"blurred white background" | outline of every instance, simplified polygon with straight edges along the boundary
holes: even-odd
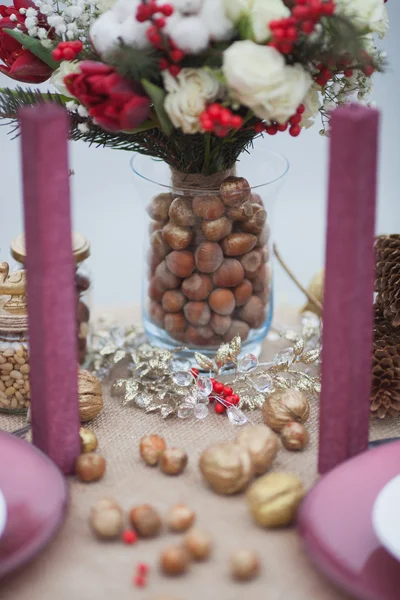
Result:
[[[90,264],[95,286],[95,304],[100,305],[140,303],[140,275],[143,261],[144,207],[146,198],[140,197],[129,162],[131,157],[128,153],[106,149],[90,148],[82,143],[70,143],[70,162],[75,174],[72,178],[73,227],[91,239],[92,249]],[[316,271],[322,267],[324,258],[328,141],[319,135],[319,123],[293,140],[287,133],[260,140],[257,146],[265,145],[287,156],[292,167],[277,202],[274,229],[274,236],[284,258],[303,283],[307,283]],[[400,232],[400,39],[398,33],[400,26],[400,6],[397,0],[389,0],[390,30],[388,37],[379,44],[388,54],[389,67],[386,75],[376,75],[373,97],[382,113],[379,167],[378,219],[377,226],[378,233]],[[1,182],[0,189],[0,260],[9,260],[9,241],[22,230],[22,211],[19,148],[19,140],[10,141],[6,127],[0,127]],[[278,266],[275,270],[276,301],[297,304],[304,302],[302,296]],[[252,167],[255,173],[262,167],[255,151]],[[12,86],[12,81],[0,75],[0,86]],[[252,172],[246,174],[251,183]]]

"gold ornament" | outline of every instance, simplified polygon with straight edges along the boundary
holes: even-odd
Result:
[[[87,453],[92,452],[96,450],[98,446],[98,442],[96,434],[92,431],[86,428],[81,427],[79,431],[81,443],[81,449],[82,453]]]
[[[290,422],[283,427],[281,431],[281,440],[283,445],[287,450],[294,451],[301,451],[308,445],[309,441],[309,433],[301,423],[295,422]]]
[[[100,380],[93,374],[85,370],[80,370],[78,374],[79,412],[81,422],[87,422],[92,420],[101,412],[103,405],[102,389]]]
[[[238,444],[232,443],[220,443],[211,446],[204,451],[200,457],[199,466],[201,472],[204,478],[209,484],[215,492],[224,495],[230,495],[241,491],[247,486],[253,475],[253,464],[248,450]]]
[[[297,476],[290,474],[277,472],[265,475],[252,484],[247,493],[247,500],[250,511],[254,519],[260,526],[273,528],[284,527],[291,524],[294,520],[300,503],[305,494],[305,490],[301,481]]]
[[[316,299],[321,305],[317,305],[309,299],[307,303],[302,309],[302,312],[309,311],[314,313],[320,317],[322,316],[322,312],[320,306],[323,305],[324,289],[325,271],[321,269],[312,279],[307,289],[310,295]]]
[[[284,389],[273,392],[265,401],[262,408],[263,419],[265,423],[275,431],[281,431],[286,424],[293,422],[303,423],[308,420],[310,412],[309,402],[304,394],[294,389]]]
[[[236,438],[237,443],[247,449],[250,454],[252,461],[255,475],[260,475],[265,473],[272,465],[278,451],[279,445],[278,436],[266,425],[250,425],[241,429]]]

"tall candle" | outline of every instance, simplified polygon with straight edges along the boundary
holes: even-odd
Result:
[[[351,105],[335,111],[332,117],[331,129],[326,266],[324,301],[322,375],[322,388],[320,404],[319,473],[325,473],[341,462],[366,449],[368,444],[372,348],[373,335],[374,239],[377,173],[377,148],[379,115],[378,111],[357,105]]]
[[[26,262],[30,356],[31,412],[33,443],[50,457],[64,473],[72,473],[76,458],[80,452],[79,425],[79,408],[77,382],[76,301],[71,234],[71,219],[67,141],[68,131],[68,119],[64,110],[58,106],[48,104],[22,109],[19,115],[21,124],[24,212],[27,255]]]

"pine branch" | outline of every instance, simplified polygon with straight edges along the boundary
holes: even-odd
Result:
[[[107,58],[107,62],[115,68],[121,75],[139,82],[144,78],[153,82],[160,82],[161,80],[159,65],[161,54],[153,48],[145,49],[139,49],[125,45],[121,42],[120,48],[114,51],[111,57]]]
[[[23,88],[19,86],[14,89],[6,88],[0,89],[0,119],[6,119],[12,122],[17,121],[17,113],[20,108],[50,102],[56,103],[63,107],[68,99],[60,94],[48,92],[42,93],[39,89]]]

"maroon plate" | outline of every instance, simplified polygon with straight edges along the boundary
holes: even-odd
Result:
[[[382,547],[373,530],[372,513],[375,500],[384,486],[400,472],[400,441],[370,450],[344,463],[322,478],[305,499],[299,517],[299,530],[308,552],[315,563],[338,585],[361,600],[400,600],[400,563]]]
[[[65,478],[53,463],[30,443],[0,431],[0,489],[5,499],[7,512],[5,529],[0,538],[0,578],[11,572],[33,558],[53,537],[63,522],[67,504],[68,492]]]

